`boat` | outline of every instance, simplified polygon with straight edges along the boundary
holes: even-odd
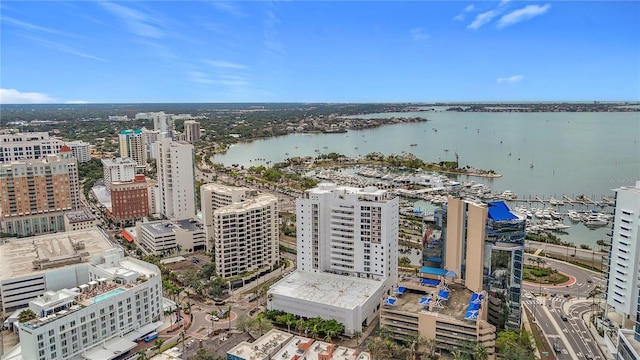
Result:
[[[412,147],[417,146],[417,143],[411,143],[410,146]]]
[[[573,210],[568,210],[568,215],[570,220],[574,222],[580,222],[582,219],[582,217],[577,211]]]
[[[584,222],[585,226],[590,227],[598,227],[605,226],[607,225],[609,220],[608,219],[604,214],[602,214],[595,210],[593,210],[584,218]]]

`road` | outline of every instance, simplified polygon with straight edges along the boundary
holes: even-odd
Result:
[[[596,285],[603,289],[605,285],[604,275],[559,261],[544,258],[547,264],[553,268],[572,277],[568,285],[560,286],[542,286],[534,284],[523,284],[523,291],[537,295],[532,299],[523,301],[524,305],[532,311],[534,319],[538,324],[547,338],[550,344],[557,344],[560,351],[557,355],[557,359],[583,359],[589,356],[593,359],[603,359],[603,355],[592,337],[583,319],[583,315],[592,310],[593,299],[586,299],[589,293]],[[566,315],[567,321],[562,320],[562,315]]]

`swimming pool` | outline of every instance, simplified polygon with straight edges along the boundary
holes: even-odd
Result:
[[[94,303],[98,303],[99,302],[107,299],[113,296],[121,293],[125,291],[124,289],[118,288],[116,289],[115,289],[97,296],[94,299]]]

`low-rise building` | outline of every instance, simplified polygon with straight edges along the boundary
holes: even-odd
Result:
[[[136,340],[161,326],[162,306],[162,290],[160,270],[156,266],[137,259],[125,257],[121,249],[112,249],[102,254],[93,264],[76,270],[86,282],[78,281],[74,287],[45,292],[43,296],[29,302],[29,308],[37,315],[35,319],[19,324],[22,359],[72,359],[105,360],[118,359],[136,346]]]
[[[70,231],[83,230],[94,228],[97,224],[97,218],[87,209],[82,209],[84,210],[72,211],[64,213],[64,222],[66,231]]]
[[[83,230],[69,231],[63,234],[51,234],[19,239],[7,239],[0,244],[0,309],[7,313],[26,306],[33,300],[43,295],[45,291],[54,291],[77,286],[76,281],[85,282],[90,281],[82,269],[99,260],[102,253],[116,246],[109,240],[106,234],[97,228]]]
[[[203,226],[197,219],[185,219],[183,220],[169,221],[165,220],[143,223],[140,222],[136,224],[136,242],[140,249],[147,255],[163,256],[183,252],[187,252],[203,250],[207,250],[206,234]]]
[[[138,174],[132,180],[126,181],[115,181],[111,183],[111,209],[109,216],[113,221],[120,222],[141,219],[150,215],[149,204],[149,191],[148,189],[150,185],[144,175]]]
[[[324,360],[371,360],[371,354],[363,351],[309,338],[295,335],[276,329],[272,329],[252,343],[246,342],[242,342],[237,345],[227,352],[227,360],[268,360],[272,359],[285,360],[311,359]]]

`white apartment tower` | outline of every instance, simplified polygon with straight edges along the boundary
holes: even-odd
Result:
[[[196,215],[195,200],[195,180],[194,157],[193,145],[183,142],[175,142],[167,138],[163,138],[158,141],[157,162],[158,198],[158,211],[164,216],[169,219],[185,219],[192,218]]]
[[[140,167],[146,166],[147,153],[145,145],[145,137],[140,129],[135,130],[123,130],[119,135],[119,143],[120,157],[133,159]]]
[[[65,144],[71,149],[73,156],[77,159],[78,163],[82,163],[89,162],[91,158],[90,155],[91,154],[90,150],[91,144],[80,141],[72,141]]]
[[[31,159],[40,159],[53,154],[57,154],[64,144],[61,140],[49,137],[49,133],[45,132],[19,133],[17,129],[6,129],[0,131],[0,163],[4,162]]]
[[[111,182],[127,182],[133,180],[136,174],[136,168],[138,165],[134,159],[118,157],[116,158],[102,159],[104,177],[103,177],[106,189],[110,194],[111,188]]]
[[[195,143],[199,141],[200,139],[200,123],[194,120],[187,120],[185,121],[184,122],[184,133],[186,138],[185,140],[190,143]]]
[[[626,186],[614,189],[616,193],[614,219],[611,234],[611,239],[608,282],[607,287],[607,304],[613,308],[618,313],[623,314],[625,319],[630,319],[636,322],[640,321],[640,317],[636,317],[639,312],[639,300],[640,281],[638,277],[640,271],[640,180],[633,186]],[[640,340],[640,323],[637,323],[637,332]]]
[[[278,228],[278,198],[272,195],[259,193],[255,190],[216,184],[206,184],[201,187],[201,199],[203,218],[206,227],[208,240],[212,242],[217,275],[226,278],[249,272],[259,272],[268,270],[275,266],[279,257],[278,247],[279,243]]]
[[[399,200],[385,191],[373,187],[359,188],[340,186],[330,183],[323,183],[314,188],[306,191],[302,198],[297,199],[296,205],[297,237],[297,265],[299,270],[309,272],[327,272],[357,277],[384,281],[389,287],[397,282],[398,270],[398,234]]]

